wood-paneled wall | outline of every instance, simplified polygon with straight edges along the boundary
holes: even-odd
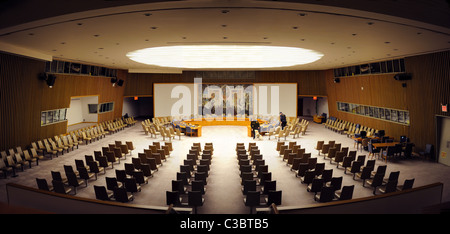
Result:
[[[254,79],[239,80],[235,79],[202,79],[202,83],[298,83],[298,95],[313,96],[311,95],[326,96],[325,77],[331,75],[333,71],[256,71]],[[181,74],[148,74],[132,73],[128,74],[127,81],[125,85],[125,96],[148,96],[153,95],[153,83],[192,83],[196,75],[196,71],[186,71]]]
[[[450,116],[450,112],[441,112],[441,104],[450,104],[450,51],[442,52],[405,58],[405,65],[406,71],[412,74],[411,85],[406,88],[410,112],[411,127],[409,135],[414,136],[414,142],[418,143],[419,147],[424,151],[425,144],[430,143],[436,147],[436,127],[435,116],[438,115]]]
[[[67,129],[67,121],[45,126],[40,126],[40,119],[41,111],[64,108],[69,108],[71,96],[80,96],[99,95],[99,102],[115,102],[114,111],[99,115],[98,121],[101,122],[114,119],[120,117],[122,113],[123,97],[124,87],[112,87],[109,78],[58,74],[53,88],[49,88],[46,83],[38,78],[38,74],[45,71],[45,63],[46,62],[0,52],[0,150],[6,150],[18,146],[25,148],[29,146],[31,142],[40,139],[52,137],[58,134],[66,133]],[[118,78],[126,80],[126,71],[118,71]]]
[[[402,135],[407,135],[416,146],[414,151],[423,151],[427,143],[431,143],[435,145],[436,139],[435,115],[449,115],[449,113],[442,113],[440,104],[450,103],[450,51],[442,52],[405,58],[406,72],[412,75],[412,80],[399,81],[394,79],[394,74],[371,75],[340,78],[340,83],[334,83],[334,76],[327,76],[326,81],[330,116],[334,116],[341,119],[366,125],[373,128],[386,130],[387,134],[398,139]],[[337,111],[336,101],[408,110],[410,114],[410,126],[403,125],[352,114]],[[401,86],[404,83],[406,87]]]

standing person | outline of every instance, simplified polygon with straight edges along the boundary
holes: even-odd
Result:
[[[280,120],[282,128],[283,131],[284,128],[287,124],[286,116],[281,112],[280,113]]]
[[[258,130],[259,132],[260,125],[258,121],[256,120],[252,120],[251,122],[251,126],[253,139],[255,139],[255,130]]]

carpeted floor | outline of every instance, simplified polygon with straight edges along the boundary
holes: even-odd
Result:
[[[191,146],[196,142],[200,142],[203,148],[205,142],[212,142],[214,146],[214,153],[210,173],[207,181],[204,206],[198,208],[198,214],[244,214],[249,213],[249,208],[244,205],[241,189],[239,171],[235,148],[237,142],[244,142],[247,148],[249,142],[256,142],[272,175],[272,180],[277,180],[277,189],[282,191],[282,206],[305,206],[318,203],[313,200],[313,193],[307,192],[305,183],[301,185],[300,181],[281,158],[275,148],[277,140],[266,136],[261,140],[254,140],[247,136],[247,128],[240,126],[205,126],[202,130],[202,137],[182,137],[180,141],[177,137],[171,140],[174,149],[169,157],[149,181],[149,183],[142,186],[142,191],[135,194],[135,199],[129,204],[166,206],[166,191],[171,189],[171,181],[176,179],[176,175]],[[107,169],[106,175],[100,174],[97,180],[90,180],[86,188],[80,187],[76,195],[82,197],[95,198],[93,185],[106,185],[105,176],[115,176],[115,169],[124,169],[124,162],[131,162],[131,157],[137,157],[137,153],[148,147],[154,141],[163,142],[161,137],[153,138],[149,135],[145,135],[140,123],[88,145],[82,145],[77,149],[52,160],[42,160],[39,165],[18,173],[19,177],[0,179],[0,202],[7,202],[5,183],[16,183],[37,188],[35,178],[45,178],[51,184],[51,170],[58,170],[64,173],[63,165],[71,165],[75,168],[75,159],[84,159],[84,155],[93,155],[93,151],[101,151],[101,147],[105,146],[117,140],[122,141],[132,141],[136,148],[126,159],[115,165],[113,169]],[[289,136],[285,142],[294,141],[308,152],[312,153],[312,157],[318,157],[318,162],[325,162],[325,169],[333,169],[333,176],[343,176],[343,185],[355,184],[354,198],[373,196],[371,188],[362,186],[362,180],[353,180],[350,174],[344,174],[344,169],[337,169],[335,164],[330,164],[329,160],[324,160],[323,156],[319,156],[314,148],[318,140],[334,140],[350,150],[356,150],[351,139],[326,129],[322,126],[311,121],[306,134],[295,139]],[[387,175],[392,171],[400,171],[399,184],[403,183],[404,179],[415,178],[415,186],[425,185],[436,182],[444,182],[443,202],[450,201],[450,190],[446,184],[450,184],[450,167],[437,163],[425,161],[417,158],[411,159],[400,159],[387,162]],[[386,164],[381,160],[376,160],[376,166]],[[365,151],[358,151],[358,155],[368,155]]]

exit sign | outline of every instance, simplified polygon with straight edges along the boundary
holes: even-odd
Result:
[[[440,105],[442,106],[442,112],[446,112],[449,110],[447,108],[448,104],[444,105]]]

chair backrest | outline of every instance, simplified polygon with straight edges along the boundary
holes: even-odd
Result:
[[[141,169],[144,175],[145,176],[149,177],[153,175],[152,174],[150,164],[142,164],[141,167]]]
[[[47,179],[41,178],[36,178],[36,181],[39,189],[47,191],[50,191],[48,184],[46,180]]]
[[[136,178],[132,177],[128,177],[126,178],[125,179],[125,187],[128,192],[137,192],[138,190],[138,188]]]
[[[257,185],[256,180],[244,180],[243,183],[244,187],[243,185],[243,194],[246,195],[248,191],[256,191],[257,187]]]
[[[369,167],[372,168],[373,171],[375,164],[375,160],[374,159],[372,160],[367,160],[365,167]]]
[[[97,199],[102,200],[110,200],[107,193],[106,188],[105,186],[94,185],[94,191]]]
[[[426,144],[425,153],[427,154],[431,154],[433,150],[433,145],[431,144]]]
[[[388,181],[394,180],[398,180],[400,172],[401,171],[395,171],[391,172],[388,178]]]
[[[343,186],[341,192],[340,199],[338,200],[347,200],[352,199],[354,189],[354,185],[346,185],[348,186]]]
[[[126,141],[126,144],[129,150],[133,150],[134,148],[133,142],[129,141]]]
[[[76,187],[79,186],[79,183],[77,178],[75,174],[74,173],[66,172],[66,174],[68,181],[69,185],[72,186]]]
[[[169,205],[180,205],[180,197],[178,192],[176,191],[166,191],[166,204]]]
[[[376,174],[377,172],[377,174],[379,173],[383,174],[383,177],[385,173],[387,168],[387,165],[379,165],[377,168]]]
[[[23,153],[24,159],[28,161],[29,160],[31,160],[31,157],[28,150],[24,150]]]
[[[356,155],[357,151],[349,151],[348,154],[348,156],[352,158],[353,161],[356,157]]]
[[[405,180],[403,185],[402,190],[411,189],[413,187],[414,181],[416,179],[412,178],[414,179],[407,179]]]
[[[371,173],[372,169],[371,167],[363,167],[361,174],[361,179],[369,179],[371,177]]]
[[[23,162],[21,155],[19,153],[15,153],[14,155],[16,162],[16,163],[20,164],[24,163]]]
[[[385,193],[389,193],[397,191],[396,190],[398,181],[396,180],[389,180],[386,185],[385,189]]]
[[[200,191],[189,191],[188,194],[188,205],[191,206],[201,206],[203,205],[202,194]]]
[[[122,187],[123,188],[115,188],[114,191],[114,197],[116,201],[123,202],[128,202],[130,201],[128,197],[128,194],[126,189]]]
[[[66,174],[69,173],[75,174],[75,173],[72,166],[70,165],[64,165],[64,170]]]
[[[276,190],[276,180],[266,180],[264,183],[264,190],[263,194],[267,194],[270,192],[268,191],[272,191]]]
[[[330,146],[330,144],[324,144],[323,143],[321,152],[324,153],[328,153]]]
[[[33,158],[38,157],[39,157],[35,148],[30,148],[31,155]]]
[[[310,170],[314,169],[317,163],[317,158],[315,157],[311,158],[308,158],[309,169],[312,169]]]
[[[337,177],[333,177],[331,178],[330,187],[333,187],[334,191],[340,190],[342,186],[343,177],[341,176]]]
[[[276,205],[281,205],[282,203],[282,192],[281,190],[275,191],[277,190],[272,190],[268,192],[267,205],[275,204]]]
[[[242,180],[242,184],[243,184],[245,180],[253,180],[253,173],[251,172],[244,172],[242,173],[241,174]]]
[[[112,192],[115,188],[119,187],[118,181],[117,181],[116,177],[105,177],[106,182],[106,186],[108,190],[112,190]]]
[[[52,180],[52,183],[54,190],[56,193],[65,194],[71,190],[70,188],[70,190],[66,190],[64,183],[61,181],[56,180]]]
[[[312,182],[315,177],[315,172],[310,170],[307,170],[304,174],[303,179],[303,183],[308,184],[312,183]]]
[[[302,177],[306,174],[305,173],[308,169],[309,168],[309,164],[307,163],[299,163],[298,169],[297,176]]]
[[[204,184],[204,182],[202,181],[193,180],[192,182],[191,180],[191,191],[199,191],[203,194],[205,193]]]
[[[88,161],[88,165],[90,170],[90,172],[95,173],[99,173],[100,171],[99,166],[96,161]]]
[[[195,172],[194,179],[197,180],[203,181],[206,186],[207,180],[206,182],[207,178],[207,173],[205,172],[197,172],[199,171]]]
[[[321,202],[329,202],[333,200],[334,196],[334,188],[332,187],[323,186],[320,191],[320,195],[319,200]]]
[[[353,161],[351,167],[351,173],[355,173],[360,172],[361,166],[363,164],[359,161]]]
[[[108,168],[109,164],[107,157],[103,156],[99,156],[101,157],[98,157],[99,166],[102,167],[106,168],[107,166]]]
[[[322,187],[323,187],[323,179],[319,178],[313,178],[311,184],[311,186],[310,191],[313,192],[320,192]]]
[[[315,172],[317,176],[322,174],[325,169],[325,163],[316,163],[314,169]]]
[[[246,195],[246,200],[245,205],[248,206],[256,206],[260,205],[260,192],[258,191],[248,191]]]
[[[376,187],[381,185],[383,181],[384,174],[378,173],[373,177],[373,180],[371,185],[372,187]]]
[[[62,182],[63,180],[60,172],[58,171],[51,171],[52,179],[53,180],[60,181]]]
[[[322,173],[321,177],[324,181],[324,183],[330,181],[331,181],[333,173],[333,169],[324,169]]]

